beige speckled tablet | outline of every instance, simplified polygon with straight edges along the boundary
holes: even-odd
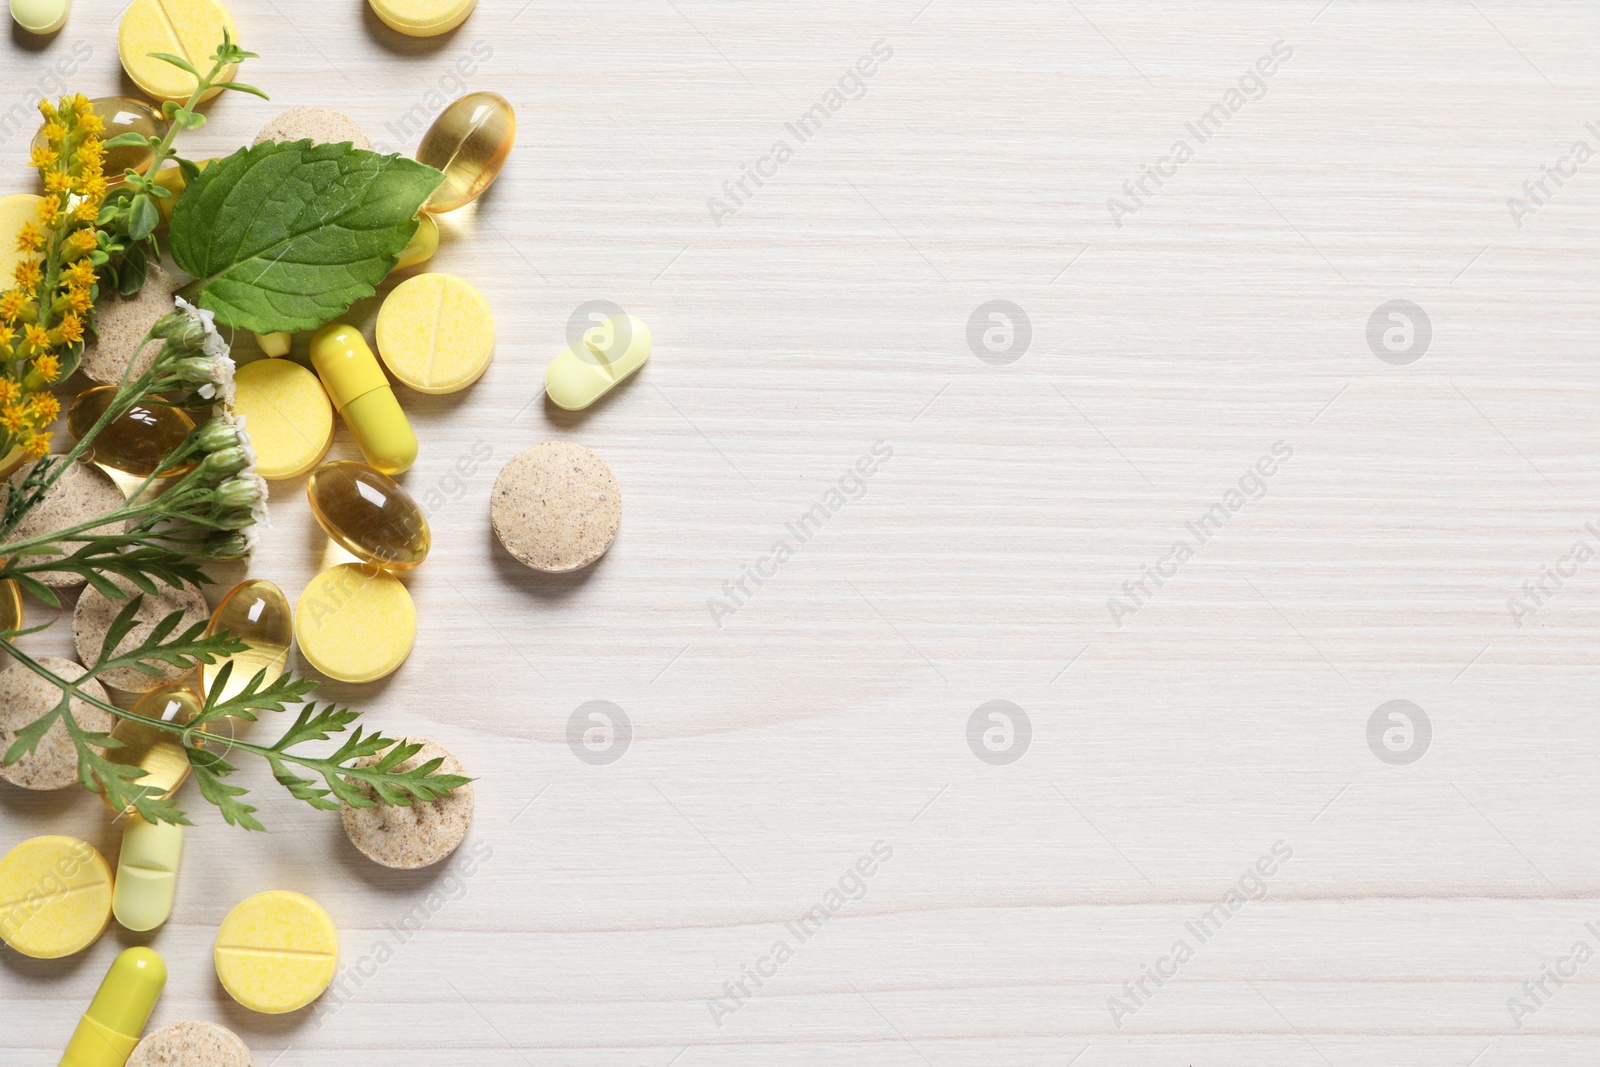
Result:
[[[248,1048],[234,1033],[207,1022],[187,1021],[169,1024],[145,1036],[134,1049],[124,1067],[253,1067],[254,1062]]]
[[[621,513],[620,490],[606,462],[584,447],[564,441],[546,441],[524,451],[508,462],[497,477],[490,505],[492,527],[505,548],[522,563],[538,570],[556,573],[576,570],[592,564],[606,552],[619,532]]]
[[[370,859],[384,866],[396,869],[416,869],[430,865],[446,857],[458,847],[466,835],[473,813],[472,787],[468,783],[437,801],[403,806],[379,805],[358,809],[342,803],[342,819],[345,832],[353,844]],[[401,739],[421,743],[423,747],[414,756],[398,765],[398,769],[409,770],[435,758],[442,758],[440,772],[465,775],[466,771],[455,757],[444,748],[422,737]],[[361,765],[369,766],[376,762],[376,756],[361,760]],[[370,789],[362,786],[367,795],[372,796]]]
[[[174,298],[181,285],[175,276],[157,266],[150,266],[144,286],[132,298],[125,298],[102,288],[102,296],[96,304],[96,335],[87,334],[80,368],[87,377],[104,384],[119,384],[140,343],[156,321],[175,307]],[[161,347],[158,341],[146,346],[133,373],[137,375],[147,371]]]
[[[127,498],[105,472],[85,462],[73,462],[60,476],[37,505],[24,515],[12,536],[12,540],[21,540],[52,533],[94,519],[122,506]],[[86,581],[81,575],[65,571],[43,571],[32,576],[51,588],[71,588]],[[0,507],[14,488],[20,486],[35,465],[29,462],[12,474],[0,497]],[[123,532],[127,523],[117,522],[93,528],[91,534]],[[51,558],[42,556],[23,557],[25,561]],[[70,552],[77,547],[71,544],[64,546]]]
[[[33,790],[53,790],[78,783],[76,751],[64,722],[57,720],[45,734],[35,751],[7,767],[0,767],[0,777],[20,787]],[[58,704],[62,691],[22,664],[13,664],[0,673],[0,754],[16,740],[17,730],[35,721]],[[116,716],[73,696],[70,707],[73,718],[83,730],[108,733],[116,721]],[[38,662],[63,678],[76,682],[86,671],[80,664],[54,657],[38,656]],[[107,700],[106,693],[96,680],[89,679],[80,686],[97,700]]]
[[[372,150],[372,144],[357,122],[344,114],[329,108],[313,106],[294,109],[280,115],[264,126],[253,142],[252,147],[268,141],[284,142],[308,139],[317,144],[330,144],[351,142],[356,149]]]
[[[208,622],[210,613],[203,595],[193,587],[175,588],[157,582],[157,594],[145,594],[133,627],[116,648],[118,652],[130,649],[147,638],[159,621],[176,609],[185,614],[171,634],[181,633],[194,624]],[[126,599],[113,600],[91,587],[80,596],[73,618],[73,636],[80,658],[87,662],[97,661],[111,623],[127,603]],[[169,664],[158,664],[163,674],[147,675],[129,667],[116,668],[98,676],[108,685],[130,692],[147,692],[166,682],[181,679],[189,672]],[[130,582],[120,577],[110,577],[114,584],[136,596],[140,591]]]

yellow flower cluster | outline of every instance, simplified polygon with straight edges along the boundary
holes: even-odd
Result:
[[[37,457],[49,452],[49,428],[59,414],[59,403],[47,388],[60,377],[63,361],[76,361],[92,313],[97,273],[92,257],[98,246],[97,219],[108,187],[104,172],[103,124],[83,95],[62,98],[57,106],[41,99],[39,106],[43,119],[40,141],[32,151],[31,164],[42,174],[43,194],[37,221],[23,225],[14,250],[23,254],[11,280],[13,287],[0,293],[0,457],[19,447]]]

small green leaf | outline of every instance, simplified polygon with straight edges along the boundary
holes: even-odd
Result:
[[[193,65],[183,58],[165,52],[152,52],[149,56],[168,63],[195,76],[197,80],[201,77],[200,73]]]
[[[197,129],[205,125],[207,119],[204,115],[186,108],[180,108],[174,113],[173,120],[181,129],[191,130]]]
[[[125,132],[103,142],[103,147],[107,149],[127,146],[130,147],[134,146],[147,147],[151,145],[148,136],[133,132]]]
[[[415,161],[353,148],[349,143],[319,145],[298,141],[282,143],[265,142],[209,165],[190,185],[175,207],[170,224],[170,250],[179,267],[198,280],[199,306],[214,312],[219,323],[260,333],[314,329],[344,312],[354,301],[373,294],[416,229],[415,214],[444,177],[440,172]]]
[[[178,158],[176,161],[186,186],[196,180],[200,173],[200,169],[197,164],[186,159]]]
[[[119,292],[125,297],[135,295],[143,286],[147,271],[147,256],[141,247],[133,247],[125,256],[119,275]]]
[[[236,82],[223,82],[221,83],[214,83],[215,86],[226,89],[246,93],[257,96],[263,99],[269,99],[266,93],[256,87]]]

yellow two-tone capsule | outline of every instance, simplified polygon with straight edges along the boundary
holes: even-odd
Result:
[[[330,398],[350,429],[370,465],[385,474],[392,475],[406,471],[415,460],[418,446],[414,433],[376,359],[360,332],[347,324],[331,323],[318,330],[311,341],[310,358]]]
[[[150,948],[139,946],[124,950],[114,960],[87,1011],[81,1018],[60,1061],[60,1067],[123,1067],[134,1048],[165,986],[167,970],[162,958]]]
[[[170,823],[149,823],[135,813],[130,816],[123,836],[112,900],[113,915],[124,928],[138,932],[152,930],[164,924],[170,916],[175,897],[177,876],[184,838],[184,826]]]

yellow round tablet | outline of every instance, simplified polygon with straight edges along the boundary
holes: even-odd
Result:
[[[9,289],[14,285],[14,272],[17,265],[25,259],[38,259],[38,253],[23,254],[17,247],[17,239],[26,223],[32,222],[38,225],[39,213],[42,197],[31,193],[20,193],[0,197],[0,290]]]
[[[346,682],[368,682],[387,676],[400,666],[410,653],[415,640],[416,622],[414,603],[405,586],[395,577],[371,564],[347,563],[332,567],[316,575],[303,591],[294,613],[295,638],[302,658],[327,677]]]
[[[219,980],[230,996],[247,1009],[268,1014],[281,1014],[302,1008],[320,996],[334,977],[338,955],[338,934],[332,919],[316,901],[295,891],[275,890],[254,895],[237,904],[224,919],[215,940],[214,961]]]
[[[406,280],[392,291],[382,305],[376,321],[376,343],[384,363],[399,381],[420,392],[438,394],[455,392],[473,383],[483,374],[492,359],[495,336],[494,318],[485,297],[466,281],[445,273],[425,273]]]
[[[111,915],[112,879],[110,868],[98,851],[84,841],[64,836],[41,836],[20,843],[0,859],[0,939],[22,954],[39,959],[53,959],[77,953],[97,940],[107,927]]]
[[[428,37],[443,34],[459,25],[473,10],[477,0],[369,0],[372,10],[386,25],[400,33],[416,37]]]
[[[151,53],[168,53],[184,59],[200,71],[210,71],[213,55],[226,30],[236,45],[239,35],[228,11],[214,0],[134,0],[124,12],[118,33],[118,48],[121,62],[130,79],[153,100],[185,102],[198,85],[196,77],[165,61],[153,58]],[[218,81],[230,81],[237,67],[228,67]],[[209,99],[222,90],[214,87],[201,99]]]
[[[333,433],[333,408],[318,376],[288,359],[261,359],[239,368],[235,377],[235,413],[244,416],[246,429],[256,454],[257,472],[267,479],[287,479],[303,474],[316,466],[328,449]]]

